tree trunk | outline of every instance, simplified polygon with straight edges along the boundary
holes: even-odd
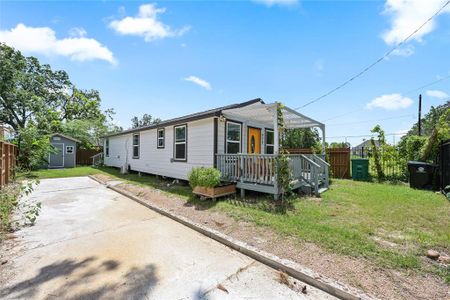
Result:
[[[435,127],[432,132],[431,136],[428,139],[426,147],[420,159],[422,161],[427,161],[430,157],[433,147],[437,141],[437,128]]]
[[[374,160],[377,173],[378,179],[382,180],[385,177],[384,174],[380,161],[380,157],[379,153],[378,148],[375,143],[375,141],[372,137],[371,141],[373,152]]]

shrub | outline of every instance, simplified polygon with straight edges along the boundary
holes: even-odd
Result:
[[[211,168],[205,168],[201,167],[199,168],[193,168],[189,174],[188,177],[189,182],[191,187],[194,188],[197,186],[208,187],[215,187],[219,185],[220,184],[221,172],[214,168],[210,167]]]
[[[29,195],[33,190],[33,185],[39,183],[36,181],[30,181],[26,183],[22,183],[14,182],[4,187],[0,191],[0,243],[4,234],[11,231],[16,227],[16,229],[21,226],[29,225],[33,225],[39,213],[41,207],[41,203],[34,203],[28,198],[23,198],[19,202],[19,197]],[[15,221],[14,225],[12,219],[13,212],[15,209],[17,215]]]

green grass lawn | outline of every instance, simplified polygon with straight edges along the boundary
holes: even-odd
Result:
[[[55,178],[74,177],[85,176],[103,173],[101,169],[90,167],[92,166],[80,166],[80,167],[60,169],[42,169],[34,171],[29,172],[19,173],[17,177],[20,178],[40,179],[51,178]]]
[[[212,211],[220,211],[240,220],[245,220],[261,226],[265,226],[281,234],[296,237],[300,241],[312,242],[334,253],[367,258],[382,267],[412,269],[426,271],[437,271],[425,266],[420,259],[428,249],[435,249],[439,251],[450,252],[450,202],[442,195],[427,191],[414,190],[403,184],[397,185],[346,180],[334,180],[329,191],[325,192],[320,200],[312,198],[300,197],[290,200],[290,209],[281,214],[267,209],[272,203],[269,197],[257,197],[254,203],[231,200],[213,202],[199,201],[192,197],[190,188],[187,184],[167,185],[168,181],[155,176],[139,176],[135,174],[122,175],[116,169],[106,168],[77,167],[72,169],[60,170],[42,170],[27,174],[42,178],[53,178],[73,176],[81,176],[101,173],[110,175],[135,184],[157,188],[204,206]],[[449,270],[440,270],[442,276],[450,281]]]
[[[301,240],[312,242],[336,253],[358,257],[365,257],[383,267],[415,269],[423,269],[420,259],[429,248],[450,252],[450,202],[442,195],[427,191],[414,190],[405,185],[394,185],[353,181],[349,180],[334,180],[330,190],[324,193],[320,201],[307,198],[298,198],[293,201],[293,208],[282,215],[264,211],[256,207],[249,207],[237,206],[224,201],[214,207],[227,212],[236,218],[246,220],[262,226],[266,226],[282,234],[296,237]],[[449,282],[450,274],[445,269],[444,276]]]
[[[96,168],[89,166],[79,166],[79,167],[63,169],[42,169],[18,174],[19,179],[23,178],[34,179],[56,178],[75,177],[99,174],[109,175],[125,181],[125,182],[148,186],[162,190],[170,194],[173,194],[188,199],[192,195],[190,187],[186,184],[172,185],[168,186],[166,185],[170,182],[159,177],[146,175],[140,176],[136,173],[125,174],[121,174],[118,169],[109,167],[102,167]]]

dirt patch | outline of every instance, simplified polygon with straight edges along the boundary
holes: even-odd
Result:
[[[206,209],[214,204],[206,201],[204,205],[193,204],[185,200],[150,187],[139,186],[127,183],[116,186],[137,196],[148,203],[172,212],[178,215],[188,218],[194,222],[202,224],[263,250],[274,254],[282,258],[287,258],[313,270],[318,273],[358,288],[381,299],[445,299],[449,297],[449,288],[439,276],[397,270],[383,269],[363,258],[356,258],[332,253],[323,249],[312,243],[303,242],[293,237],[281,235],[265,227],[261,227],[248,222],[237,221],[225,213]],[[105,181],[112,180],[113,178],[100,179],[99,176],[105,177],[105,175],[94,175],[98,179]]]

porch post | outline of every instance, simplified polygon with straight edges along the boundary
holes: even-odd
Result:
[[[279,152],[279,139],[278,120],[278,103],[277,101],[274,105],[273,118],[274,137],[274,154],[278,154]]]
[[[326,150],[325,133],[325,125],[322,124],[320,127],[320,128],[322,132],[322,154],[325,155],[326,155]]]
[[[278,119],[278,102],[276,102],[273,107],[274,108],[273,113],[273,118],[274,138],[274,154],[277,156],[279,153],[279,140]],[[274,190],[274,200],[278,200],[279,196],[278,175],[278,160],[274,160],[276,161],[275,171]]]

